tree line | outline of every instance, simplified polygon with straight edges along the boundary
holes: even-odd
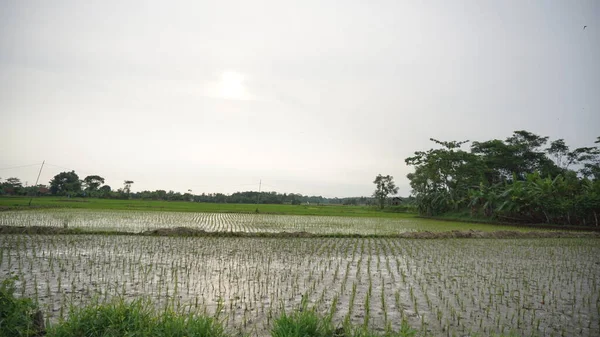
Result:
[[[468,151],[461,148],[470,141],[442,141],[431,139],[438,146],[427,151],[418,151],[405,160],[406,164],[414,167],[414,172],[407,174],[419,213],[431,216],[453,213],[467,213],[474,217],[485,217],[503,221],[591,226],[599,226],[600,206],[600,148],[595,146],[570,149],[562,138],[548,143],[550,137],[544,137],[521,129],[504,140],[473,141]],[[600,144],[599,136],[594,144]]]
[[[131,188],[135,181],[125,180],[122,187],[115,190],[105,184],[105,179],[98,175],[89,175],[81,180],[75,171],[57,173],[48,185],[24,186],[19,178],[11,177],[0,183],[0,195],[33,196],[58,196],[92,198],[119,199],[131,199],[177,201],[217,203],[276,204],[290,204],[294,205],[307,204],[368,205],[374,202],[372,198],[365,197],[347,198],[328,198],[320,196],[311,196],[294,193],[260,192],[254,191],[236,192],[231,194],[215,193],[209,193],[193,194],[191,189],[184,193],[162,190],[132,192]]]

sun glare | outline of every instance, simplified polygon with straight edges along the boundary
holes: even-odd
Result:
[[[243,83],[244,79],[243,75],[237,72],[233,71],[226,71],[222,73],[218,86],[218,92],[220,97],[227,99],[238,100],[242,100],[249,99],[250,96],[245,88]]]

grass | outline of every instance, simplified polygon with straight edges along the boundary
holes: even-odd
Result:
[[[382,333],[378,333],[363,327],[353,327],[347,324],[344,326],[336,328],[331,321],[329,317],[321,317],[315,310],[309,309],[304,307],[289,314],[283,313],[275,320],[271,333],[271,337],[370,337],[411,337],[416,335],[416,330],[409,327],[407,322],[403,321],[400,331],[387,330]]]
[[[305,310],[301,311],[296,311],[289,314],[282,313],[280,317],[275,320],[271,333],[271,337],[326,337],[333,336],[335,329],[330,321],[318,316],[313,310]]]
[[[221,337],[230,336],[225,331],[221,323],[212,317],[180,314],[170,311],[163,312],[159,314],[155,313],[150,302],[142,300],[136,300],[130,303],[120,300],[113,303],[100,305],[91,305],[78,310],[73,310],[68,319],[49,329],[46,337],[60,337],[83,336],[89,337],[112,336],[192,336]]]
[[[31,299],[27,298],[18,298],[14,296],[15,290],[15,278],[4,279],[0,284],[0,337],[25,336],[35,336],[44,326],[40,327],[39,320],[36,319],[38,310],[37,307]]]
[[[11,210],[22,210],[40,208],[71,208],[101,210],[132,210],[155,211],[198,212],[223,213],[254,213],[257,209],[261,213],[271,214],[302,215],[340,216],[361,217],[410,218],[416,214],[396,212],[383,212],[374,207],[364,206],[329,205],[304,205],[250,204],[204,203],[177,201],[122,200],[112,199],[78,198],[43,197],[33,199],[31,207],[27,205],[30,199],[26,197],[0,197],[0,209]]]
[[[5,279],[0,285],[0,337],[20,336],[31,337],[44,335],[48,337],[67,337],[78,336],[82,337],[145,336],[159,337],[168,336],[231,337],[216,317],[188,314],[182,314],[169,310],[158,313],[153,309],[151,301],[138,299],[129,303],[121,299],[105,304],[93,304],[80,308],[72,308],[69,317],[46,330],[35,323],[37,307],[30,298],[18,298],[14,296],[14,279]],[[283,312],[274,322],[271,331],[271,337],[380,337],[413,337],[416,331],[403,322],[401,330],[397,332],[390,331],[380,334],[361,328],[344,327],[336,329],[332,323],[330,317],[322,317],[312,309],[308,309],[304,301],[302,308],[289,314]]]
[[[472,215],[467,211],[460,212],[451,212],[430,217],[422,217],[437,221],[442,221],[470,223],[487,224],[509,226],[530,227],[550,229],[565,229],[598,231],[598,228],[587,226],[576,226],[542,223],[517,223],[508,221],[504,221],[501,219],[486,217],[482,215]]]
[[[465,222],[460,219],[443,219],[421,218],[415,213],[406,213],[382,211],[376,208],[363,206],[327,205],[282,205],[230,204],[157,201],[100,199],[86,198],[61,198],[49,197],[35,198],[32,203],[32,207],[28,206],[29,199],[24,197],[0,197],[0,210],[63,209],[102,211],[145,211],[153,213],[168,212],[232,213],[255,213],[257,206],[260,214],[287,215],[335,216],[383,219],[397,219],[404,222],[404,224],[419,231],[439,232],[444,231],[463,231],[474,230],[487,232],[502,230],[511,230],[524,231],[533,229],[526,226],[512,226],[504,224]]]

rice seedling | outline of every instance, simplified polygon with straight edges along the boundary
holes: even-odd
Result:
[[[468,333],[490,335],[515,329],[522,335],[575,335],[592,336],[600,334],[600,266],[598,259],[600,248],[596,239],[412,240],[387,238],[263,238],[223,237],[156,237],[77,235],[1,235],[0,240],[0,274],[15,275],[21,280],[15,284],[18,295],[34,298],[50,323],[69,318],[69,308],[97,302],[102,305],[120,297],[130,301],[152,296],[155,309],[162,312],[181,311],[205,313],[209,316],[217,315],[228,331],[250,331],[259,336],[267,335],[281,310],[294,310],[304,301],[335,325],[351,325],[400,331],[403,322],[419,329],[421,335],[464,335]]]
[[[467,227],[460,223],[443,223],[410,217],[402,218],[321,216],[307,215],[289,215],[245,213],[201,213],[183,212],[129,211],[102,209],[95,210],[87,209],[66,209],[62,208],[26,211],[10,211],[0,212],[0,226],[36,226],[101,231],[130,232],[136,233],[158,229],[183,227],[221,233],[241,232],[250,233],[305,232],[320,234],[373,234],[382,235],[421,231],[446,231],[450,228],[459,230],[476,229],[487,231],[498,230],[496,226],[483,224],[471,224]],[[522,228],[515,227],[506,229],[522,231]]]

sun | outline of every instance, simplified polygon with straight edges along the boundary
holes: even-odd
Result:
[[[245,87],[243,83],[244,81],[244,76],[238,72],[227,70],[222,73],[220,79],[218,83],[218,94],[221,98],[235,100],[246,100],[251,98]]]

